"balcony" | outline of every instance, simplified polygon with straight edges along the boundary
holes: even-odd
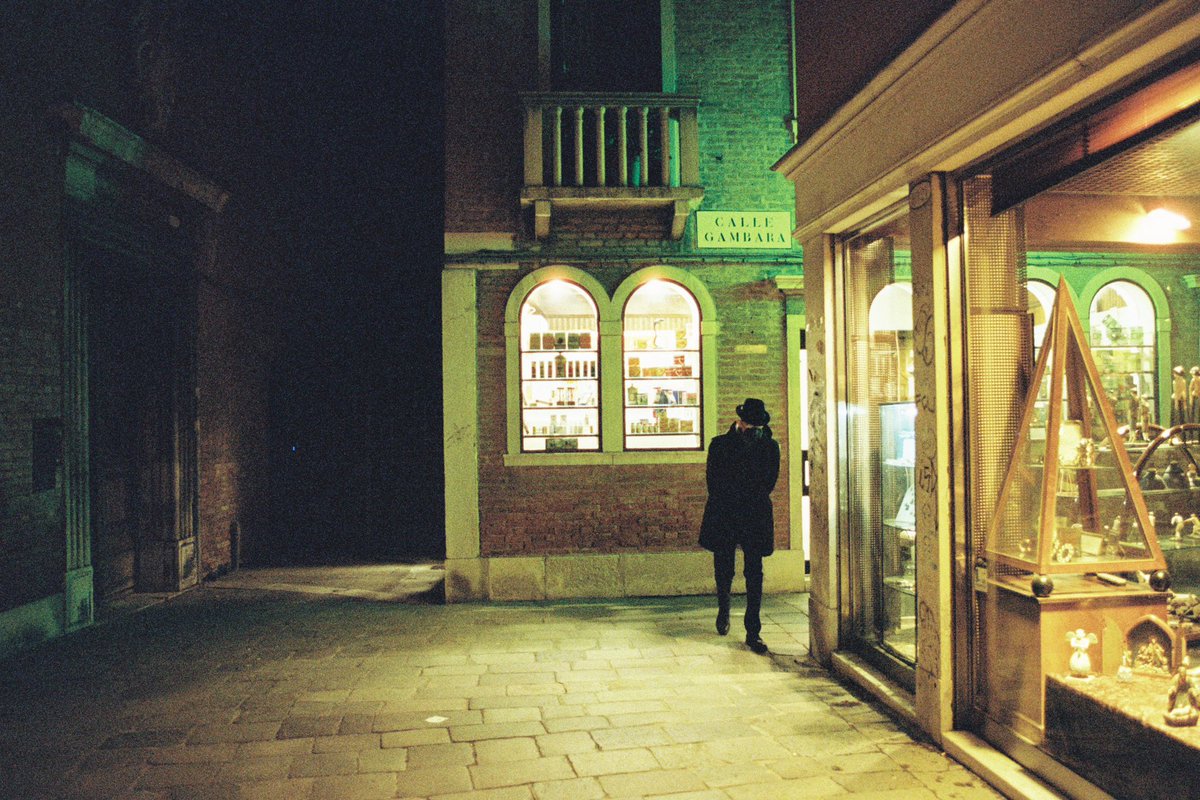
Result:
[[[549,236],[553,209],[668,209],[670,213],[670,239],[680,239],[689,213],[699,205],[704,193],[699,180],[697,98],[663,94],[637,93],[601,95],[557,92],[523,94],[524,118],[524,185],[521,191],[521,207],[533,206],[535,238]]]

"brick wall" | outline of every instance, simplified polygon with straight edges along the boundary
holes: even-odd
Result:
[[[706,495],[704,468],[702,464],[546,467],[504,467],[507,418],[505,378],[504,306],[523,272],[482,272],[479,277],[479,386],[481,547],[484,555],[672,550],[694,548]],[[734,264],[695,267],[691,272],[704,283],[717,306],[721,332],[718,342],[718,430],[722,432],[735,419],[734,408],[747,396],[762,397],[774,416],[772,427],[783,454],[780,480],[774,495],[778,546],[788,546],[788,512],[787,449],[784,302],[771,280],[773,269]],[[620,268],[588,267],[611,295],[623,278],[642,265]],[[767,352],[737,353],[738,345],[763,345]]]
[[[64,194],[64,130],[49,111],[56,103],[77,101],[140,133],[147,116],[133,79],[138,27],[132,22],[136,8],[115,11],[110,3],[48,12],[43,4],[10,4],[4,8],[0,36],[0,70],[6,77],[0,114],[0,270],[0,492],[0,612],[63,592],[66,566],[61,469],[55,488],[37,492],[32,485],[32,431],[35,420],[62,420],[63,266],[67,247],[62,205]],[[261,513],[246,511],[257,499],[256,482],[263,480],[264,381],[265,316],[259,311],[229,305],[220,293],[202,285],[200,324],[201,527],[206,568],[227,558],[228,521],[233,517],[261,520]],[[229,161],[240,137],[225,135],[237,120],[218,114],[212,128],[219,153],[201,153],[170,145],[171,130],[153,134],[168,154],[191,166]],[[262,259],[248,260],[232,245],[224,255],[226,272],[261,266]],[[101,202],[100,214],[139,214],[148,210],[133,203],[123,208]],[[237,381],[238,392],[226,393],[225,381]],[[187,114],[183,92],[176,112]],[[160,222],[166,207],[152,206]]]
[[[0,308],[0,612],[61,591],[65,553],[59,490],[34,491],[32,484],[33,425],[36,419],[61,419],[60,375],[61,307],[61,271],[57,259],[56,223],[58,211],[58,186],[46,183],[52,179],[55,150],[44,138],[44,128],[33,114],[12,115],[0,129],[0,199]]]
[[[197,373],[199,436],[199,464],[201,577],[230,568],[232,552],[231,532],[236,524],[242,537],[242,563],[255,560],[265,543],[268,522],[269,428],[267,396],[278,330],[277,309],[270,296],[276,255],[268,243],[256,240],[253,234],[238,229],[239,206],[235,202],[220,232],[216,262],[206,269],[198,288]],[[244,269],[253,262],[255,270]]]
[[[735,419],[734,409],[747,395],[763,398],[771,412],[784,460],[775,498],[777,544],[789,545],[788,521],[785,302],[771,280],[777,273],[799,274],[800,251],[737,253],[695,249],[694,215],[681,241],[665,239],[670,220],[660,212],[555,210],[551,237],[535,244],[517,211],[522,162],[518,92],[536,86],[536,3],[521,4],[502,19],[488,13],[491,3],[469,3],[451,2],[447,15],[447,231],[501,231],[517,235],[517,270],[478,272],[478,394],[481,549],[484,556],[560,553],[602,553],[694,549],[706,494],[703,464],[542,467],[504,467],[508,415],[520,412],[506,407],[504,311],[513,287],[530,269],[563,262],[587,271],[611,294],[626,277],[642,267],[663,263],[689,270],[710,292],[722,330],[717,343],[719,432]],[[783,0],[733,7],[717,0],[675,3],[678,93],[699,96],[700,172],[705,194],[701,209],[790,211],[794,200],[792,186],[769,168],[789,148],[788,4]],[[473,49],[489,43],[487,61]],[[604,391],[610,402],[620,393]]]
[[[518,93],[537,89],[537,2],[512,3],[501,0],[450,0],[445,7],[446,32],[445,109],[445,231],[514,231],[520,227],[519,189],[523,174],[523,119]]]
[[[795,191],[787,179],[769,169],[792,145],[786,120],[791,111],[789,68],[787,54],[789,9],[786,0],[731,5],[721,0],[693,0],[676,4],[678,93],[701,97],[699,120],[701,182],[705,188],[704,208],[723,210],[791,210]]]

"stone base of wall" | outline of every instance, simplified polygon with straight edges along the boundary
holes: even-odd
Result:
[[[711,554],[703,551],[685,552],[559,555],[457,559],[446,560],[445,594],[447,602],[543,600],[697,595],[715,593]],[[802,551],[780,550],[764,562],[764,593],[802,592],[808,590]],[[741,558],[739,550],[733,592],[744,593]]]
[[[46,640],[61,636],[66,630],[66,622],[64,618],[64,594],[56,594],[28,604],[0,613],[0,659],[4,658],[26,649]]]

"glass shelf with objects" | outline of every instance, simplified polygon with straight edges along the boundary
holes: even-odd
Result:
[[[1171,576],[1173,593],[1200,594],[1200,460],[1200,424],[1188,423],[1165,429],[1148,444],[1135,464],[1134,469],[1148,512]]]
[[[696,302],[684,288],[666,281],[653,281],[637,290],[626,309],[623,345],[624,432],[626,449],[700,449],[702,444],[701,394],[702,390],[699,313]]]
[[[522,309],[520,335],[521,442],[523,452],[557,452],[596,451],[600,449],[598,319],[592,299],[580,287],[565,281],[549,281],[531,291]]]
[[[1087,345],[1065,282],[1060,287],[1017,435],[1017,440],[988,534],[987,554],[992,563],[992,579],[999,584],[1047,598],[1053,591],[1091,591],[1101,586],[1118,593],[1138,571],[1150,574],[1153,588],[1164,590],[1169,581],[1158,539],[1098,372]]]
[[[916,659],[916,563],[914,548],[916,536],[914,469],[916,449],[915,430],[916,406],[914,402],[891,402],[879,404],[879,421],[880,441],[879,454],[882,575],[882,638],[885,644],[909,660]]]

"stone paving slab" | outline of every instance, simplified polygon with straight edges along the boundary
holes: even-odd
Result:
[[[604,798],[699,800],[843,797],[856,799],[977,800],[1000,797],[978,778],[901,727],[807,660],[806,595],[766,597],[764,635],[775,654],[755,656],[735,636],[717,637],[711,598],[666,598],[452,606],[402,601],[397,588],[405,582],[373,567],[358,592],[343,570],[329,573],[348,590],[327,590],[318,572],[245,574],[151,605],[0,663],[0,797],[27,800],[324,800],[451,800],[600,800]]]

